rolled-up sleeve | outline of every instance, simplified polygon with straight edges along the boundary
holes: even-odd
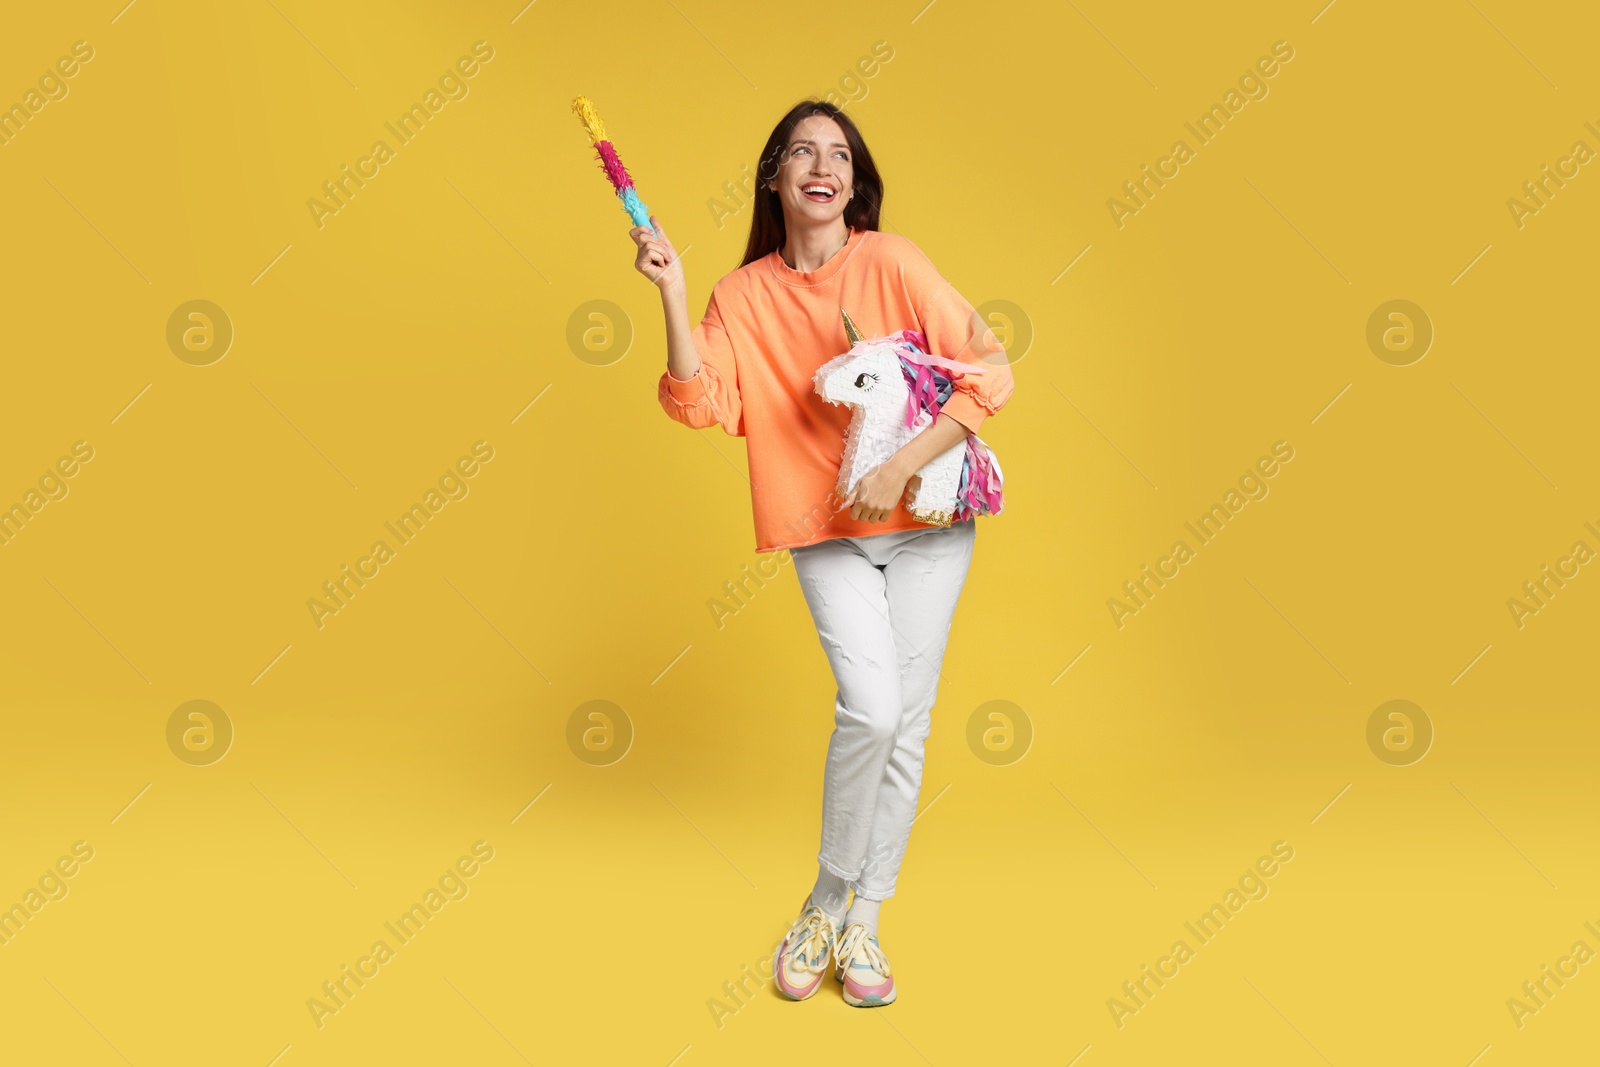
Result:
[[[743,413],[739,390],[736,360],[714,288],[701,322],[691,333],[701,365],[690,379],[680,380],[667,371],[663,372],[658,382],[658,398],[664,411],[676,421],[694,428],[705,428],[719,423],[729,435],[744,436]]]
[[[985,420],[1002,409],[1014,391],[1014,378],[1007,353],[988,325],[965,298],[942,277],[923,253],[909,240],[903,275],[910,299],[933,354],[975,365],[973,372],[964,373],[955,385],[955,391],[941,409],[975,433]]]

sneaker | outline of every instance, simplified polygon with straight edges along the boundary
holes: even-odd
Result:
[[[793,1000],[804,1000],[814,995],[820,987],[823,975],[832,954],[837,936],[836,924],[808,896],[804,910],[791,927],[773,958],[773,974],[779,993]]]
[[[874,934],[869,933],[864,923],[856,922],[846,926],[835,947],[836,977],[843,985],[843,997],[849,1005],[859,1007],[876,1007],[892,1003],[896,997],[895,983],[890,975],[890,966]]]

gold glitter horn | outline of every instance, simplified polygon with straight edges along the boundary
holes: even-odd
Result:
[[[841,313],[847,337],[852,347],[861,341],[862,337],[847,312],[841,307]]]

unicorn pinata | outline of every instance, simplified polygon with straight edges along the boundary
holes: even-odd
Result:
[[[851,492],[863,476],[887,459],[934,422],[942,405],[948,401],[958,381],[967,374],[983,374],[985,367],[930,354],[924,334],[910,330],[863,340],[844,308],[841,312],[851,349],[821,365],[814,377],[815,390],[825,401],[852,407],[837,488],[841,495]],[[975,434],[969,433],[962,441],[927,462],[908,483],[906,505],[919,522],[942,526],[986,514],[1000,514],[1003,507],[1003,475],[993,451]]]

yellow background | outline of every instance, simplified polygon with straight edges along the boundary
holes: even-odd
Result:
[[[95,854],[0,952],[0,1061],[90,1064],[607,1063],[1014,1063],[1557,1064],[1593,1057],[1600,968],[1590,963],[1519,1030],[1505,1002],[1600,924],[1593,663],[1600,581],[1589,565],[1519,630],[1505,603],[1600,521],[1594,453],[1594,247],[1600,188],[1592,163],[1519,229],[1505,203],[1600,123],[1590,10],[1504,3],[1167,5],[904,3],[370,4],[107,2],[19,8],[0,37],[0,103],[19,99],[79,39],[96,54],[0,153],[6,216],[0,502],[16,502],[80,439],[96,454],[0,553],[5,773],[0,778],[0,904],[19,900],[79,840]],[[882,929],[902,999],[880,1013],[848,1011],[834,987],[800,1005],[763,990],[718,1021],[708,1002],[764,959],[811,884],[833,686],[789,565],[719,629],[707,605],[755,556],[742,442],[668,422],[653,394],[663,363],[661,312],[568,103],[588,94],[687,264],[693,315],[742,252],[749,212],[713,212],[790,103],[833,90],[859,121],[888,184],[884,226],[914,239],[971,302],[1011,301],[1034,331],[1010,406],[984,430],[1008,476],[1007,513],[985,520],[952,636],[913,845]],[[1280,439],[1296,457],[1121,630],[1105,604]],[[306,605],[480,439],[496,453],[428,527],[319,630]],[[1120,1030],[1106,1005],[1280,839],[1296,857]],[[479,840],[495,857],[320,1030],[305,1006]],[[494,58],[321,229],[305,205],[482,39]],[[1436,734],[1422,761],[1393,767],[1366,746],[1367,719],[1392,698],[1421,706]],[[236,733],[219,763],[187,766],[166,745],[167,719],[190,699],[220,705]],[[193,367],[167,347],[168,317],[195,298],[224,308],[236,334],[224,359]],[[1394,298],[1423,307],[1436,333],[1421,361],[1393,367],[1367,347],[1367,319]],[[594,767],[567,744],[569,717],[593,699],[621,707],[634,739],[619,762]],[[1210,145],[1184,131],[1281,39],[1295,54]],[[1034,734],[1022,759],[994,766],[967,746],[968,718],[998,699]],[[1197,156],[1119,230],[1105,202],[1182,137]],[[566,340],[573,311],[595,299],[619,305],[631,346],[581,359]],[[879,40],[894,58],[849,80]]]

